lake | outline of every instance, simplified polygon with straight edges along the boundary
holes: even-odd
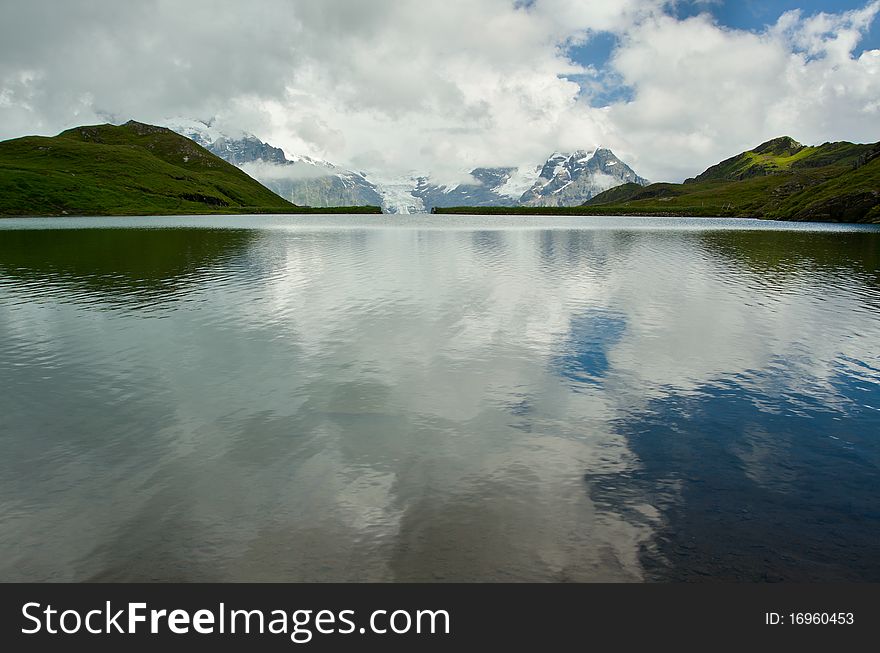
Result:
[[[230,216],[226,217],[0,219],[0,581],[880,581],[880,228],[713,219],[409,216]]]

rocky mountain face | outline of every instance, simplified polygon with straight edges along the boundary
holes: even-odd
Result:
[[[340,206],[379,205],[387,213],[412,213],[429,212],[435,207],[476,206],[577,206],[606,190],[627,183],[643,185],[649,183],[607,149],[600,148],[590,152],[580,150],[570,154],[555,153],[542,165],[531,167],[479,167],[468,172],[469,181],[453,185],[433,183],[430,177],[417,175],[379,181],[360,173],[304,156],[287,157],[284,152],[247,133],[230,134],[221,132],[209,122],[173,118],[165,123],[167,127],[195,141],[213,153],[241,168],[264,185],[295,204],[311,206]]]
[[[208,150],[235,165],[240,165],[257,161],[281,165],[288,163],[283,151],[265,143],[250,134],[245,134],[239,139],[228,139],[222,136],[212,143],[205,145]]]
[[[444,186],[432,184],[428,177],[421,177],[416,180],[416,187],[410,193],[421,200],[425,210],[429,211],[434,207],[471,206],[516,206],[518,198],[504,194],[502,189],[517,168],[476,168],[470,174],[475,183],[465,183],[454,186]]]
[[[643,186],[648,184],[647,180],[638,175],[608,149],[600,148],[591,153],[581,150],[571,154],[555,154],[549,158],[542,168],[538,180],[520,199],[521,204],[531,206],[576,206],[581,204],[602,192],[626,183],[635,183]]]
[[[580,150],[570,154],[554,153],[543,165],[530,169],[505,167],[476,169],[470,172],[476,183],[466,183],[451,187],[432,185],[428,178],[421,178],[413,194],[421,198],[427,210],[437,207],[472,206],[577,206],[606,190],[627,183],[647,185],[648,181],[638,175],[608,149],[600,148],[591,152]]]
[[[177,118],[165,121],[167,127],[189,138],[225,160],[241,168],[259,182],[285,199],[298,205],[326,207],[339,206],[382,206],[384,202],[375,184],[367,180],[363,174],[334,166],[330,163],[299,155],[289,160],[282,149],[274,147],[247,133],[229,134],[221,132],[209,122]]]
[[[235,165],[261,160],[271,163],[284,164],[287,160],[282,150],[271,146],[261,141],[254,136],[243,132],[232,134],[222,132],[213,125],[213,121],[203,121],[180,118],[176,118],[163,121],[164,126],[194,141],[214,154]]]

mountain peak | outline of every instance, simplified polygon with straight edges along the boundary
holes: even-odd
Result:
[[[140,122],[133,119],[130,119],[121,126],[129,128],[140,129],[149,128],[147,129],[157,130],[161,128],[155,126]]]
[[[609,188],[626,183],[634,183],[647,186],[648,181],[639,176],[616,156],[610,149],[599,147],[592,150],[578,150],[571,154],[563,155],[555,153],[546,162],[533,186],[522,195],[519,201],[523,204],[534,206],[564,206],[578,204]]]
[[[864,146],[844,142],[828,143],[818,146],[804,146],[786,135],[768,141],[751,150],[739,154],[711,167],[696,177],[685,181],[690,183],[714,180],[739,181],[752,177],[768,176],[790,171],[822,167],[831,165],[848,166],[858,165]]]
[[[791,156],[802,150],[804,146],[789,136],[784,136],[772,139],[760,145],[751,151],[757,154],[768,154],[778,156]]]
[[[364,175],[304,156],[288,155],[247,132],[235,138],[207,121],[172,117],[163,123],[172,130],[193,140],[223,159],[240,167],[283,197],[297,204],[320,205],[381,204],[387,212],[427,211],[436,206],[575,206],[610,187],[625,183],[648,184],[608,149],[601,147],[581,148],[566,152],[553,152],[541,165],[480,167],[467,171],[458,180],[442,183],[427,175],[414,173],[405,178],[370,181]]]

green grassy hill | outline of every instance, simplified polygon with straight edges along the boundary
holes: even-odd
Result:
[[[26,137],[0,142],[0,215],[152,215],[230,213],[291,213],[314,212],[310,207],[297,207],[263,186],[236,167],[214,155],[192,141],[167,129],[131,121],[121,126],[105,125],[79,127],[63,132],[55,137]],[[345,206],[333,212],[348,212]]]
[[[585,208],[601,213],[676,214],[698,216],[706,215],[752,217],[800,221],[880,222],[880,144],[827,143],[817,147],[805,147],[784,136],[721,163],[683,184],[655,184],[645,187],[619,187],[598,195],[585,204]]]
[[[645,187],[628,183],[597,195],[582,206],[559,211],[542,211],[540,214],[627,215],[751,217],[795,221],[862,222],[880,223],[880,144],[864,145],[841,142],[812,147],[803,146],[787,136],[769,141],[754,149],[721,162],[682,184],[656,183]],[[437,211],[446,213],[491,212],[469,206]],[[523,206],[510,210],[500,209],[492,213],[537,213]]]
[[[856,162],[860,156],[871,149],[872,145],[861,145],[844,142],[830,143],[815,147],[801,145],[789,137],[780,137],[764,143],[753,150],[742,153],[711,167],[694,179],[684,182],[689,183],[715,180],[730,181],[739,181],[753,177],[772,175],[793,171],[819,168],[830,165],[847,166]]]

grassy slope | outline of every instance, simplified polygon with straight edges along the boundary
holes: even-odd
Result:
[[[794,220],[812,220],[880,223],[880,155],[863,166],[811,187],[782,201],[776,210],[768,216]]]
[[[452,213],[499,213],[542,214],[709,216],[756,217],[786,220],[860,222],[880,222],[880,145],[857,145],[849,143],[829,143],[816,147],[804,147],[783,136],[707,169],[702,175],[683,184],[660,183],[642,187],[635,184],[626,184],[597,195],[583,206],[540,212],[527,208],[487,210],[464,207],[441,210]]]
[[[872,146],[844,142],[826,143],[820,146],[803,146],[789,137],[781,137],[767,142],[750,151],[742,153],[711,167],[694,180],[684,182],[721,181],[739,181],[753,177],[771,175],[832,165],[851,167],[861,155],[870,150]]]
[[[190,140],[166,129],[129,121],[123,126],[104,125],[74,128],[54,137],[25,137],[0,143],[0,215],[141,215],[231,213],[275,213],[314,212],[311,208],[295,206],[255,181],[239,169],[217,157]]]

